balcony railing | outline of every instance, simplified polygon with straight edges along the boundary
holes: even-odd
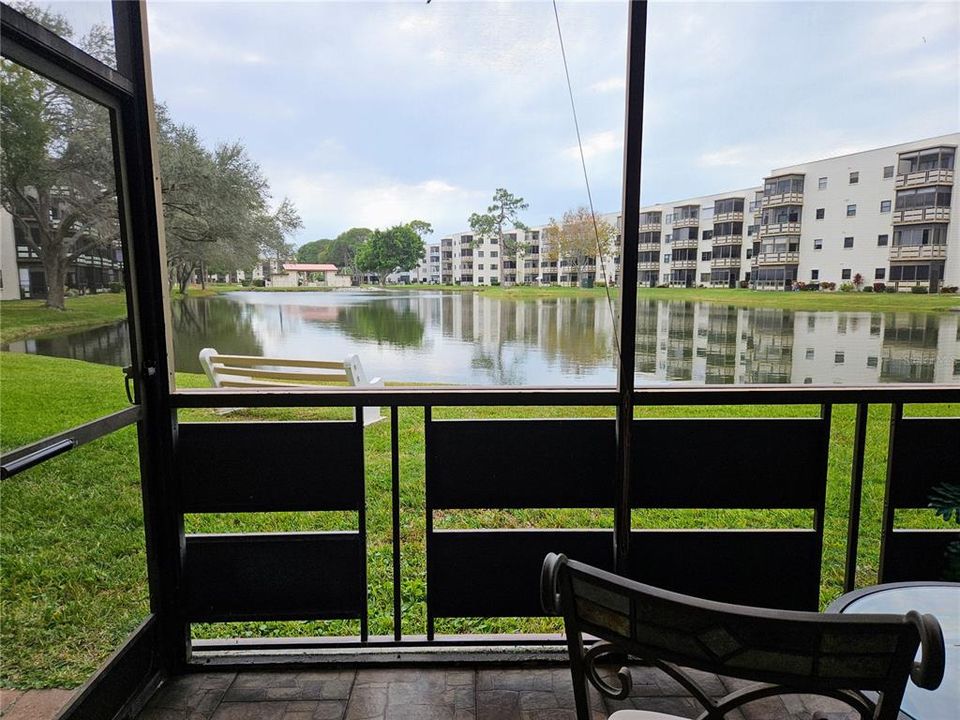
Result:
[[[785,205],[799,205],[803,204],[803,193],[789,192],[787,193],[780,193],[772,195],[765,195],[762,199],[762,207],[764,208]]]
[[[921,245],[919,246],[891,246],[889,250],[889,258],[891,261],[922,260],[936,260],[945,259],[947,254],[947,245]]]
[[[904,224],[930,222],[949,222],[950,218],[950,207],[932,207],[930,208],[918,208],[894,211],[892,215],[892,224]]]
[[[672,242],[672,246],[678,249],[693,248],[697,248],[699,240],[696,238],[686,238],[688,239],[674,240]]]
[[[675,219],[672,224],[674,228],[694,227],[698,226],[700,221],[698,217],[689,217],[685,218]]]
[[[660,231],[662,227],[662,223],[658,221],[654,223],[643,223],[639,226],[640,232],[656,231]]]
[[[731,268],[740,267],[742,260],[738,257],[733,257],[729,258],[711,258],[711,268]]]
[[[940,184],[953,184],[954,180],[954,171],[949,169],[936,169],[896,175],[896,189],[907,188],[929,185]]]
[[[671,263],[671,268],[674,269],[683,270],[696,269],[697,265],[697,260],[678,260],[674,259]]]
[[[659,270],[660,265],[660,261],[651,261],[649,262],[639,262],[638,266],[640,270],[652,270],[654,271]]]
[[[760,225],[759,234],[762,236],[788,234],[801,234],[801,226],[800,222],[785,222],[783,223],[776,223]]]
[[[721,235],[719,236],[715,235],[712,239],[713,246],[721,245],[742,244],[743,240],[743,235]]]
[[[715,223],[731,221],[742,221],[744,216],[743,211],[733,211],[735,212],[730,212],[715,214],[712,221]]]
[[[755,258],[757,265],[774,265],[795,264],[799,263],[799,251],[788,251],[784,252],[762,253]]]

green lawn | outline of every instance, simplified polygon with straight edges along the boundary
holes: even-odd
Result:
[[[0,608],[3,620],[0,637],[4,655],[0,685],[18,687],[70,686],[80,683],[148,611],[135,433],[130,427],[3,482],[0,509]],[[54,358],[4,353],[0,355],[0,445],[8,449],[125,406],[123,384],[119,369]],[[425,633],[423,410],[413,408],[400,411],[403,631],[409,634]],[[389,422],[382,422],[366,430],[370,627],[373,635],[392,632]],[[840,593],[853,425],[853,407],[835,408],[829,476],[822,600],[827,601]],[[888,407],[874,407],[870,414],[858,579],[860,585],[875,582],[884,476]],[[437,527],[612,527],[610,510],[455,511],[437,516]],[[342,529],[356,527],[352,513],[270,513],[187,516],[186,528],[193,532]],[[635,511],[635,527],[774,527],[809,526],[809,512],[726,511]],[[309,634],[358,631],[356,622],[323,623],[244,623],[194,628],[196,636]],[[611,416],[609,408],[444,408],[435,410],[435,417],[570,417]],[[643,408],[643,416],[694,416],[699,417],[815,415],[816,407],[699,408]],[[438,622],[438,632],[473,632],[556,629],[555,620],[465,619]],[[182,420],[329,419],[349,411],[278,409],[238,413],[222,418],[209,411],[184,411]],[[960,406],[909,407],[908,414],[960,414]],[[909,521],[935,528],[939,521],[927,510],[910,514]],[[179,386],[206,386],[202,375],[178,374]]]
[[[43,300],[12,300],[0,302],[0,341],[5,343],[24,338],[50,334],[111,323],[125,318],[127,314],[125,294],[120,293],[103,293],[94,295],[81,296],[66,299],[66,311],[59,311],[45,307]]]

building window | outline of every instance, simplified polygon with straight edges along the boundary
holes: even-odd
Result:
[[[807,348],[805,352],[805,359],[809,360],[813,360],[815,357],[815,349],[813,348]]]
[[[886,179],[892,178],[894,173],[894,165],[884,166],[883,171],[883,178]]]
[[[841,279],[846,280],[852,279],[851,278],[851,269],[847,268],[849,269],[844,269],[842,270]]]
[[[663,255],[663,263],[667,263],[671,262],[671,256],[668,252],[668,254]]]
[[[825,209],[823,208],[817,208],[816,211],[815,219],[819,220],[824,219],[825,215]]]
[[[887,246],[889,239],[889,234],[878,234],[877,245],[879,247]]]
[[[857,208],[856,204],[848,204],[846,212],[847,217],[851,217],[856,216]]]
[[[819,280],[819,269],[812,269],[811,272],[811,280]]]
[[[711,258],[711,252],[707,251],[709,252],[702,252],[701,255],[701,260],[704,261],[709,261]]]
[[[843,364],[845,360],[845,355],[843,351],[836,351],[834,360],[835,364]]]
[[[478,270],[484,270],[484,264],[478,264],[477,267]]]
[[[854,171],[849,173],[849,184],[859,184],[859,171]]]
[[[882,200],[880,204],[880,213],[889,213],[891,210],[891,200]]]
[[[876,368],[878,365],[878,356],[868,356],[867,361],[867,368]]]
[[[818,180],[818,188],[819,190],[823,190],[827,189],[827,184],[828,180],[827,177],[820,177]]]
[[[490,251],[489,257],[491,258],[495,258],[498,257],[498,251]]]
[[[875,268],[875,280],[881,280],[885,279],[885,273],[886,267]]]
[[[850,236],[846,236],[848,237],[844,237],[844,241],[843,246],[846,250],[854,247],[854,237]]]
[[[814,239],[813,243],[814,249],[815,250],[821,250],[823,242],[822,239]]]

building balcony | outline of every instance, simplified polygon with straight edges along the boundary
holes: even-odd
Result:
[[[724,268],[739,268],[742,262],[741,258],[737,257],[731,258],[712,258],[710,262],[711,268],[723,269]]]
[[[715,214],[712,221],[715,223],[731,221],[742,221],[744,217],[744,213],[740,210],[735,212],[730,212]]]
[[[919,208],[894,211],[892,215],[892,224],[905,224],[929,222],[949,222],[950,218],[950,207],[932,207],[930,208]]]
[[[938,260],[945,260],[947,253],[947,245],[921,245],[919,246],[891,246],[889,250],[889,260],[894,261]]]
[[[638,264],[639,270],[647,270],[658,271],[660,267],[660,261],[652,262],[641,262]]]
[[[660,231],[662,227],[662,222],[657,222],[655,223],[644,223],[639,226],[640,232]]]
[[[902,174],[898,174],[895,181],[897,189],[917,187],[927,185],[935,185],[953,184],[954,180],[954,171],[947,169],[935,169]]]
[[[697,227],[700,221],[698,217],[689,217],[687,218],[675,219],[672,224],[673,227],[678,229],[680,228],[693,227]]]
[[[639,252],[655,252],[661,250],[661,243],[639,243],[638,248]]]
[[[712,239],[712,243],[714,246],[723,245],[729,245],[742,244],[743,240],[743,235],[727,235],[717,236],[715,235]]]
[[[801,224],[798,222],[787,222],[783,223],[775,223],[767,225],[760,225],[760,236],[795,234],[799,235],[801,232]]]
[[[754,258],[757,265],[790,265],[799,263],[799,251],[787,251],[785,252],[763,253]]]
[[[803,204],[803,193],[790,192],[788,193],[781,193],[762,197],[762,208],[774,207],[784,205],[799,205]]]
[[[698,245],[698,240],[693,238],[689,239],[679,240],[675,240],[671,243],[673,247],[678,249],[691,248],[696,248]]]
[[[673,260],[670,265],[671,269],[678,270],[683,270],[696,269],[698,260]]]

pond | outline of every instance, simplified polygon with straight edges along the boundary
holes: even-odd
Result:
[[[356,352],[369,375],[400,382],[494,385],[602,385],[616,382],[614,321],[604,298],[505,299],[467,292],[349,290],[332,292],[275,293],[239,292],[206,299],[188,298],[172,303],[176,365],[178,371],[201,372],[197,353],[206,346],[223,353],[338,360]],[[637,384],[673,382],[719,384],[779,383],[856,385],[892,382],[960,383],[960,313],[799,311],[773,308],[740,308],[714,303],[641,300],[637,309]],[[89,330],[11,343],[3,349],[120,365],[128,363],[125,322]]]

